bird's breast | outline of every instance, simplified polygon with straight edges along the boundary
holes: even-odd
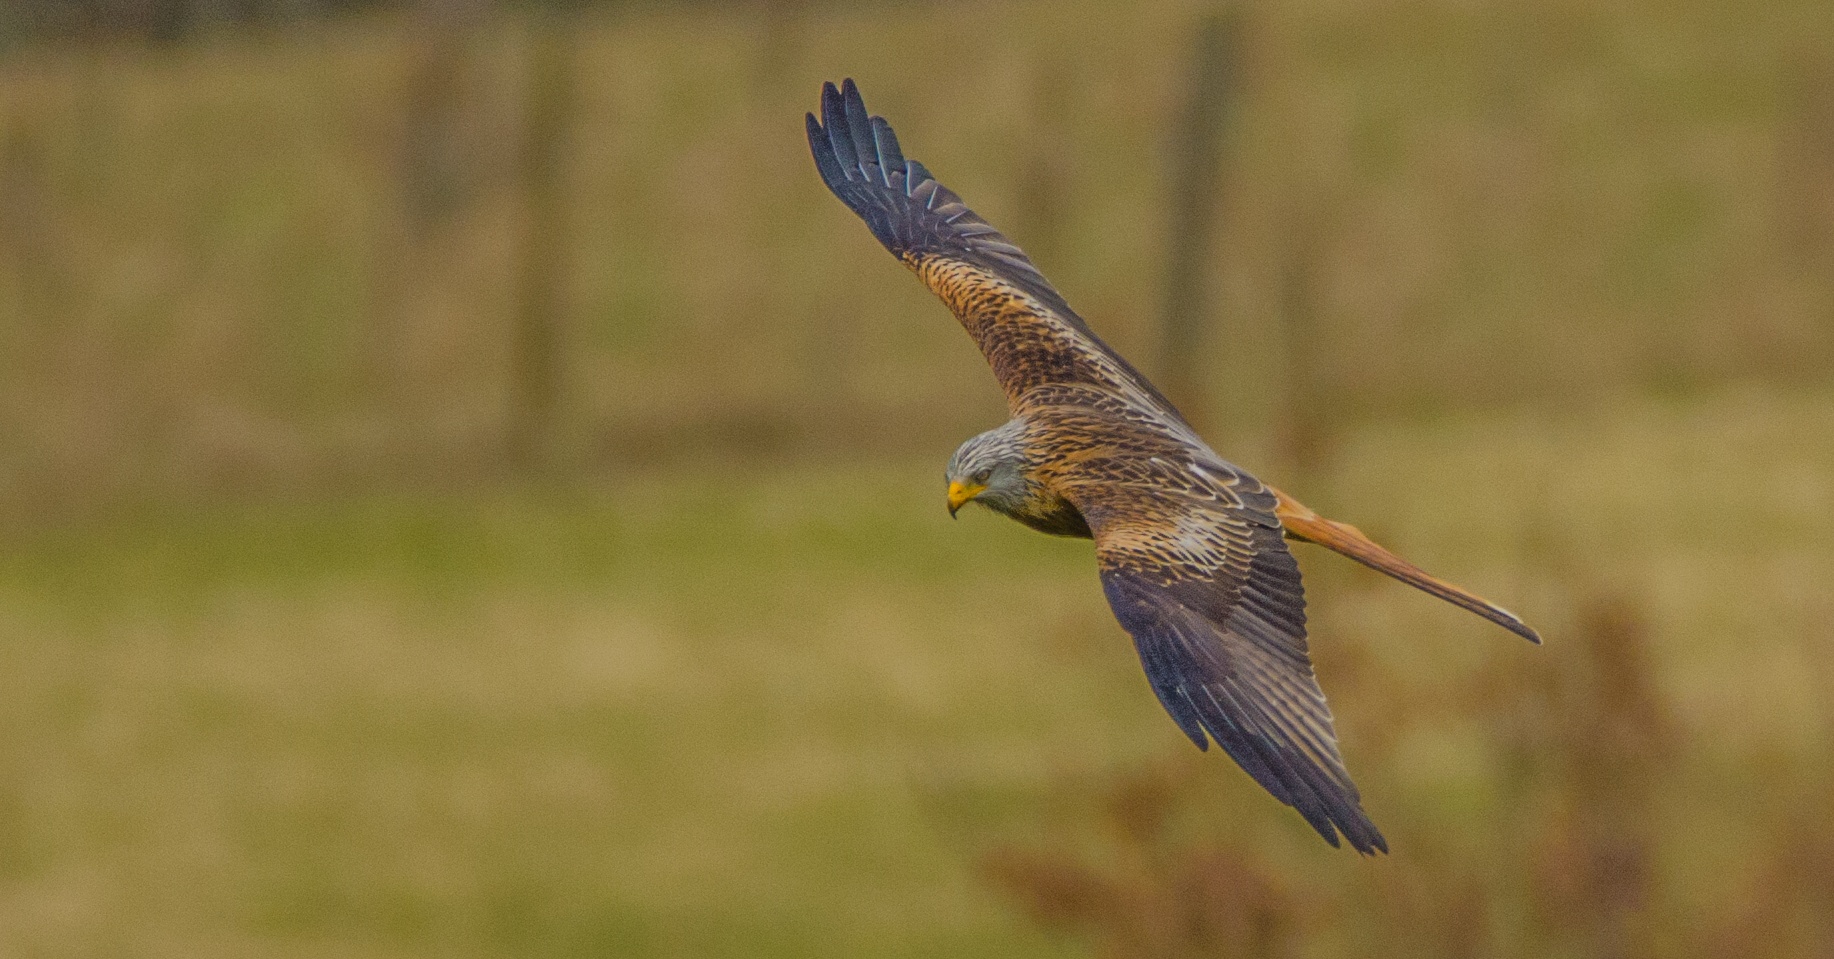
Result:
[[[1031,528],[1048,534],[1081,538],[1092,538],[1092,532],[1085,518],[1075,505],[1043,484],[1034,487],[1033,494],[1020,504],[1019,508],[1009,513],[1012,518]]]

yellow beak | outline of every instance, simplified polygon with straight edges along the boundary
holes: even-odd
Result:
[[[962,506],[972,500],[986,489],[984,485],[952,481],[949,486],[948,493],[948,507],[952,518]]]

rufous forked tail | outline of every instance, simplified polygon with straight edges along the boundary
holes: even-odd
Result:
[[[1516,615],[1461,588],[1434,577],[1372,541],[1355,527],[1327,519],[1281,491],[1270,488],[1278,500],[1276,512],[1289,538],[1324,546],[1347,557],[1487,619],[1536,644],[1541,642],[1539,635]]]

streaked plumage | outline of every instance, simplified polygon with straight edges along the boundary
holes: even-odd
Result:
[[[950,509],[975,500],[1043,532],[1094,538],[1103,588],[1116,617],[1133,638],[1152,689],[1179,726],[1202,749],[1213,739],[1271,794],[1294,808],[1333,846],[1341,833],[1359,852],[1386,851],[1386,842],[1365,812],[1339,754],[1331,716],[1307,655],[1303,586],[1284,537],[1319,543],[1466,608],[1538,643],[1535,633],[1512,614],[1424,573],[1345,526],[1325,519],[1216,455],[1151,383],[1097,337],[1020,250],[903,153],[888,122],[868,114],[851,79],[840,88],[824,85],[821,120],[808,116],[807,134],[821,178],[888,248],[948,305],[983,352],[1008,400],[1013,420],[964,444],[949,464]]]

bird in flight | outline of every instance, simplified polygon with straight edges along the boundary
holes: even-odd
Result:
[[[1366,813],[1338,750],[1331,715],[1309,659],[1301,575],[1284,539],[1317,543],[1476,614],[1538,644],[1540,638],[1520,618],[1401,559],[1352,527],[1327,519],[1215,454],[1154,385],[1095,335],[1021,249],[973,212],[921,164],[904,156],[890,124],[869,112],[850,78],[840,88],[824,83],[820,119],[807,115],[807,135],[820,177],[882,244],[947,304],[984,354],[1009,403],[1011,421],[965,441],[946,466],[949,512],[975,501],[1041,532],[1094,539],[1102,586],[1116,618],[1132,637],[1151,687],[1170,716],[1201,750],[1212,739],[1273,796],[1295,809],[1332,846],[1342,837],[1363,855],[1387,850],[1386,841]]]

